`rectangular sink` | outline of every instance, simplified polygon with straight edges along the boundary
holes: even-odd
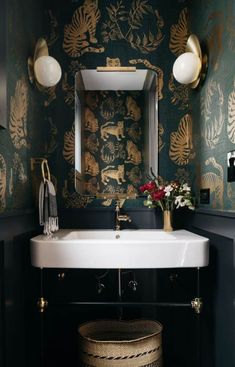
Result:
[[[209,259],[209,241],[208,239],[185,230],[179,230],[171,232],[165,232],[162,230],[125,230],[121,231],[105,230],[69,230],[61,230],[50,236],[40,235],[31,239],[31,262],[33,266],[41,268],[59,268],[94,269],[98,268],[103,269],[115,269],[168,268],[202,267],[208,265]]]

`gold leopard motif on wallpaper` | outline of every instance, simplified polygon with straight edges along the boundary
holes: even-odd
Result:
[[[71,24],[65,25],[64,32],[64,39],[63,46],[65,51],[69,56],[74,57],[78,57],[87,52],[92,52],[99,53],[104,51],[104,48],[95,46],[97,44],[96,31],[96,27],[98,22],[100,18],[100,11],[98,7],[98,0],[85,0],[82,6],[78,7],[74,14],[73,13]]]
[[[203,188],[210,188],[210,193],[215,195],[212,204],[213,208],[223,208],[223,201],[224,183],[223,179],[224,177],[223,166],[218,163],[217,162],[214,157],[210,157],[205,161],[205,165],[208,166],[210,165],[218,171],[218,174],[211,171],[206,173],[201,176],[201,180],[200,187]]]
[[[129,63],[133,65],[140,64],[147,66],[145,67],[156,72],[157,74],[157,86],[156,84],[158,100],[164,99],[163,98],[163,94],[162,92],[164,84],[163,76],[163,72],[161,68],[152,64],[146,59],[132,59],[128,61],[130,62]]]
[[[192,119],[190,115],[186,114],[180,121],[177,131],[170,133],[170,146],[169,155],[172,161],[174,161],[178,165],[187,165],[190,161],[194,159],[195,155],[192,138]]]
[[[127,96],[126,101],[127,114],[125,118],[125,119],[129,119],[129,118],[135,121],[139,121],[141,117],[141,110],[139,106],[138,106],[136,102],[133,98],[132,96]]]
[[[119,58],[114,58],[106,57],[106,66],[109,67],[117,67],[121,66],[121,63]]]
[[[95,157],[89,152],[85,152],[84,158],[85,164],[85,173],[90,175],[93,176],[97,176],[99,173],[99,165],[97,161],[96,163]]]
[[[177,86],[174,82],[173,72],[171,75],[168,85],[169,90],[172,92],[171,103],[175,105],[179,105],[179,109],[182,110],[188,108],[189,102],[189,93],[190,89],[188,85],[179,84],[178,82]]]
[[[135,165],[139,165],[142,162],[141,153],[138,149],[137,147],[132,141],[128,140],[127,143],[127,147],[126,147],[128,155],[127,158],[126,163],[131,163]]]
[[[124,121],[118,121],[117,125],[114,125],[114,122],[107,122],[106,124],[102,125],[101,126],[101,131],[100,129],[101,134],[101,138],[106,142],[110,135],[112,135],[116,137],[118,141],[121,141],[122,138],[125,138],[124,131]]]
[[[4,157],[0,154],[0,212],[4,211],[6,207],[6,165]]]
[[[18,80],[16,84],[15,91],[15,95],[11,97],[10,102],[10,121],[9,126],[10,134],[13,144],[16,149],[20,149],[24,147],[28,148],[29,146],[27,142],[27,124],[28,102],[28,88],[25,80],[23,79]]]
[[[84,112],[85,118],[85,130],[87,130],[93,133],[96,133],[94,132],[98,131],[98,122],[97,118],[96,118],[94,113],[90,109],[86,107],[85,110],[85,114]]]
[[[106,184],[111,180],[109,179],[116,180],[118,185],[120,185],[125,182],[126,182],[125,177],[124,179],[125,175],[124,165],[118,165],[118,167],[116,170],[114,166],[108,166],[101,170],[101,180],[104,185],[108,185]]]

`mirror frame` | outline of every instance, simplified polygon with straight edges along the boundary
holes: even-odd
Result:
[[[151,162],[151,158],[155,165],[155,172],[149,163],[148,174],[146,174],[146,177],[152,173],[157,176],[158,172],[159,165],[158,161],[159,159],[158,152],[158,121],[159,123],[158,114],[158,75],[155,71],[150,69],[146,69],[147,72],[146,77],[142,91],[148,89],[146,90],[151,90],[154,81],[154,110],[155,108],[154,117],[154,123],[151,127],[150,121],[152,120],[151,111],[147,111],[150,115],[148,119],[148,125],[151,129],[151,131],[148,135],[149,142],[151,143],[151,137],[155,138],[155,152],[151,151],[151,146],[148,152],[149,162]],[[81,171],[80,173],[77,169],[78,165],[77,161],[78,149],[76,142],[75,143],[75,189],[79,195],[85,197],[101,199],[133,199],[137,197],[142,197],[147,195],[140,194],[116,193],[97,192],[95,195],[82,193],[83,189],[79,190],[78,187],[82,188],[85,181],[83,171],[83,166],[82,153],[80,153],[81,162],[79,164]],[[82,92],[86,91],[83,81],[82,76],[81,69],[75,75],[75,142],[78,137],[78,133],[80,132],[81,139],[80,146],[80,152],[82,145],[83,133],[81,125],[82,125],[81,120],[82,120],[80,110],[78,118],[78,108],[76,102],[79,100],[79,104],[81,105],[81,103],[78,97],[77,92],[78,90]],[[97,72],[115,72],[132,72],[137,68],[129,67],[100,67],[96,69]],[[149,73],[156,74],[151,78]],[[94,71],[95,69],[85,69]],[[144,143],[144,147],[146,148],[146,143]],[[156,155],[156,159],[152,157]],[[149,89],[146,88],[150,85]],[[143,70],[142,68],[137,70]],[[79,83],[79,89],[77,87]]]

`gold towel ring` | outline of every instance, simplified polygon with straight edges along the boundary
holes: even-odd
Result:
[[[51,179],[49,167],[48,163],[46,159],[44,159],[41,164],[41,168],[43,180],[45,182],[46,179],[50,181]],[[46,171],[45,169],[46,167]]]

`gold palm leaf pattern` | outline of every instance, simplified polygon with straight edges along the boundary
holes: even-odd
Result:
[[[189,28],[188,9],[184,8],[181,12],[179,16],[178,23],[171,26],[169,47],[173,54],[177,56],[177,57],[183,53],[185,52],[185,48],[189,34]]]
[[[223,110],[224,98],[222,90],[219,83],[218,83],[211,78],[208,82],[204,92],[201,96],[201,114],[204,119],[204,125],[202,131],[202,138],[206,140],[206,145],[211,148],[215,148],[219,141],[224,123],[225,118]],[[217,106],[216,108],[213,106]]]
[[[4,211],[6,207],[6,164],[3,156],[0,153],[0,212]]]
[[[235,143],[235,79],[234,82],[234,90],[229,94],[228,103],[228,121],[227,130],[228,136],[231,142],[234,143]]]
[[[129,63],[134,65],[138,64],[142,64],[146,66],[147,68],[156,72],[158,77],[157,80],[157,86],[158,100],[164,99],[163,98],[163,94],[162,92],[164,84],[163,76],[163,72],[161,68],[152,64],[146,59],[132,59],[128,61],[130,62]]]
[[[116,40],[124,40],[129,43],[132,48],[145,54],[155,51],[164,38],[162,31],[164,24],[163,18],[159,14],[158,10],[153,10],[152,6],[148,4],[148,0],[133,0],[130,7],[129,12],[125,4],[122,0],[118,0],[115,5],[111,4],[106,8],[109,16],[109,20],[103,23],[102,28],[103,41],[106,42]],[[152,31],[150,30],[146,33],[141,32],[145,18],[149,19],[152,15],[155,20],[156,28]]]
[[[74,164],[75,154],[75,127],[73,123],[72,129],[69,131],[65,132],[64,137],[64,142],[63,155],[66,161],[70,163],[70,164]]]
[[[71,24],[65,25],[64,32],[64,38],[63,47],[65,51],[69,56],[74,57],[78,57],[87,52],[103,52],[105,48],[94,46],[97,42],[96,35],[96,27],[98,22],[100,18],[100,11],[98,8],[98,0],[85,0],[82,6],[78,7],[73,14]]]
[[[15,91],[15,95],[11,97],[10,102],[10,121],[9,126],[10,134],[13,144],[16,149],[20,149],[23,147],[28,147],[27,140],[27,123],[28,101],[28,88],[25,80],[23,79],[18,80],[16,84]]]
[[[223,200],[224,184],[223,177],[224,179],[224,174],[222,165],[219,164],[214,157],[209,157],[205,162],[206,167],[210,165],[218,171],[216,173],[212,171],[207,172],[201,176],[201,180],[200,187],[203,188],[210,188],[210,193],[214,195],[213,201],[212,204],[213,208],[223,208]]]
[[[193,158],[194,160],[195,154],[192,139],[192,119],[190,115],[186,114],[180,121],[177,131],[171,133],[170,138],[170,146],[169,155],[172,161],[173,161],[178,165],[185,165],[189,163]]]

